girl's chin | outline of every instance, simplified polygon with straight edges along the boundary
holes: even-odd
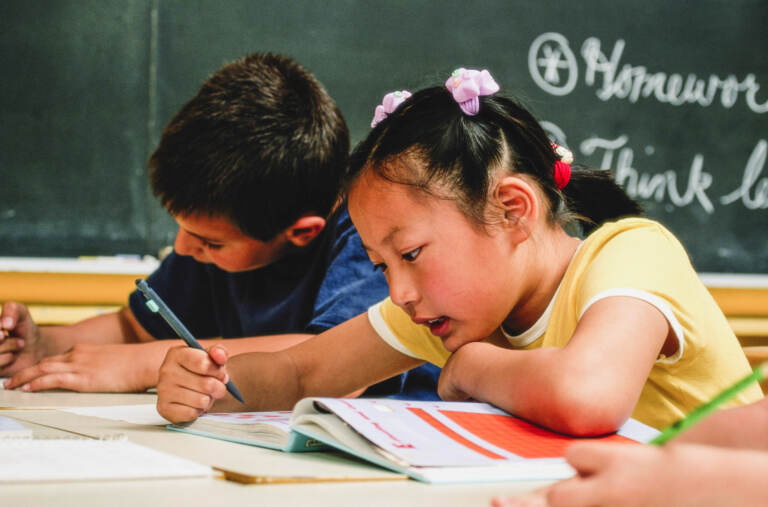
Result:
[[[443,341],[443,345],[446,349],[452,353],[462,346],[465,342],[461,341],[461,339],[454,336],[449,336],[442,340]]]

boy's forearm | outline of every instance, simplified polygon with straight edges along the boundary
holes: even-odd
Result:
[[[75,324],[63,326],[40,326],[39,331],[43,344],[44,356],[48,356],[60,354],[67,352],[76,344],[110,344],[125,343],[120,335],[115,332],[118,328],[111,326],[109,322],[104,322],[102,318],[107,316],[100,316],[95,318]]]
[[[39,330],[44,346],[46,356],[64,353],[70,350],[76,344],[110,344],[133,343],[154,340],[151,336],[143,330],[133,316],[129,309],[124,308],[119,311],[90,318],[73,324],[62,326],[40,326]]]

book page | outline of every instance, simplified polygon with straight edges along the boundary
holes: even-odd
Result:
[[[285,447],[290,445],[291,430],[290,423],[291,412],[285,411],[268,412],[214,413],[205,414],[194,421],[189,423],[169,425],[168,429],[236,442],[267,447],[275,449],[289,450]]]
[[[560,458],[574,438],[553,432],[511,415],[488,404],[471,402],[433,402],[380,399],[340,399],[316,398],[315,402],[330,410],[382,451],[409,465],[423,467],[446,466],[486,466],[529,459]],[[659,432],[634,420],[627,431],[599,438],[609,441],[628,442],[645,441]]]
[[[271,412],[245,412],[223,413],[207,413],[198,418],[197,421],[204,422],[210,427],[220,423],[228,425],[240,425],[263,424],[275,427],[286,432],[290,432],[290,427],[291,411],[273,411]]]

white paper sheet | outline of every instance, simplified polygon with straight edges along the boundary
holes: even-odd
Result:
[[[76,407],[59,409],[62,411],[80,415],[96,417],[122,421],[139,425],[166,425],[171,423],[158,413],[155,404],[141,404],[137,405],[102,406],[92,407]]]

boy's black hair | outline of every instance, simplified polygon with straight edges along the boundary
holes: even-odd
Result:
[[[353,152],[345,185],[348,189],[367,167],[385,178],[430,192],[435,181],[447,186],[462,211],[479,223],[486,223],[486,205],[494,171],[504,164],[507,171],[529,175],[537,182],[549,203],[550,220],[564,224],[574,218],[580,222],[585,233],[608,220],[642,213],[640,206],[615,183],[609,170],[594,170],[581,166],[573,166],[570,180],[564,189],[559,190],[554,180],[553,167],[557,157],[544,130],[531,114],[514,100],[499,95],[480,97],[480,112],[475,116],[465,115],[445,87],[433,87],[415,93],[375,127]],[[391,163],[412,156],[423,168],[407,174]]]
[[[305,214],[328,216],[337,200],[342,179],[348,163],[349,133],[342,114],[321,84],[305,69],[288,57],[267,53],[255,53],[224,66],[205,81],[196,95],[181,109],[164,129],[158,147],[149,160],[150,181],[154,193],[171,214],[204,214],[228,219],[249,236],[264,241],[270,240]]]

